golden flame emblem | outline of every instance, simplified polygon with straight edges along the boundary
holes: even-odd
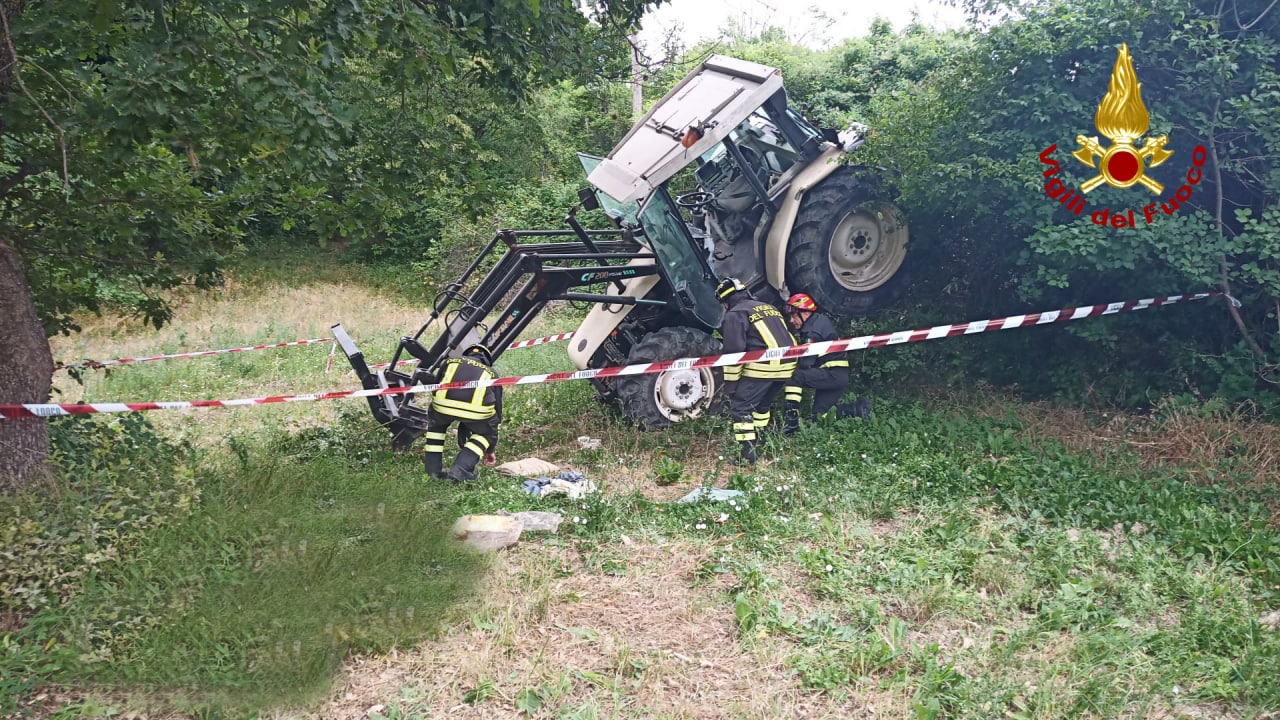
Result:
[[[1081,189],[1086,194],[1103,183],[1119,188],[1127,188],[1139,183],[1159,196],[1164,186],[1145,175],[1146,161],[1150,159],[1150,167],[1157,167],[1174,154],[1164,148],[1168,140],[1167,136],[1148,138],[1141,149],[1135,148],[1132,142],[1149,130],[1149,114],[1141,98],[1141,90],[1127,45],[1125,42],[1121,47],[1111,76],[1108,89],[1095,114],[1095,124],[1099,132],[1115,143],[1109,148],[1103,148],[1096,137],[1076,136],[1080,148],[1072,154],[1078,161],[1095,168],[1094,156],[1101,158],[1098,164],[1099,174],[1082,184]]]

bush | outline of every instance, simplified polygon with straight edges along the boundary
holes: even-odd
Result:
[[[35,689],[42,680],[79,661],[75,653],[67,648],[62,611],[90,582],[100,568],[127,562],[149,532],[186,517],[201,498],[188,460],[192,448],[163,439],[141,414],[112,416],[68,417],[50,421],[50,435],[57,475],[52,484],[12,498],[0,506],[0,615],[16,628],[0,632],[0,715],[13,711],[22,697]],[[142,622],[142,618],[118,619],[116,626]]]
[[[161,438],[142,415],[127,414],[118,416],[68,417],[50,422],[53,457],[59,472],[56,481],[41,494],[27,493],[0,508],[0,610],[25,614],[60,605],[80,588],[89,572],[99,565],[124,559],[146,533],[187,515],[200,498],[187,458],[192,448]]]

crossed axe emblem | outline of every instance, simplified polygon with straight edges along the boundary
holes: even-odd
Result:
[[[1090,167],[1097,167],[1100,171],[1098,175],[1082,183],[1081,190],[1086,194],[1105,182],[1116,187],[1125,188],[1139,183],[1157,195],[1163,192],[1163,185],[1144,174],[1146,161],[1150,159],[1150,167],[1156,167],[1172,156],[1173,152],[1164,149],[1168,140],[1167,136],[1149,137],[1141,149],[1135,148],[1129,139],[1121,139],[1109,148],[1103,148],[1096,137],[1078,135],[1076,141],[1081,147],[1071,155]],[[1095,165],[1094,156],[1100,157],[1100,162]]]

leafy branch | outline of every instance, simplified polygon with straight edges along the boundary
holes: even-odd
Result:
[[[66,134],[62,127],[57,123],[44,107],[30,92],[23,81],[18,61],[19,55],[13,43],[8,13],[3,3],[0,3],[0,27],[3,31],[5,43],[12,59],[11,66],[12,76],[24,96],[28,98],[38,110],[50,126],[57,131],[62,159],[62,176],[64,188],[64,198],[69,201],[71,192],[71,185],[69,179],[69,166]]]

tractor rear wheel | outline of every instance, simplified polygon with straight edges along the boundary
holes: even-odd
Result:
[[[697,418],[710,407],[721,384],[721,371],[716,368],[671,369],[661,373],[617,377],[615,383],[616,395],[621,411],[643,429],[664,429],[678,422]],[[644,336],[629,352],[627,363],[634,364],[719,354],[721,343],[705,332],[689,327],[666,327]]]
[[[890,303],[898,297],[906,283],[905,273],[901,271],[907,248],[908,230],[904,215],[895,205],[879,197],[875,182],[841,169],[804,196],[788,245],[786,275],[788,288],[793,292],[805,292],[812,296],[823,311],[846,318],[857,317]]]

